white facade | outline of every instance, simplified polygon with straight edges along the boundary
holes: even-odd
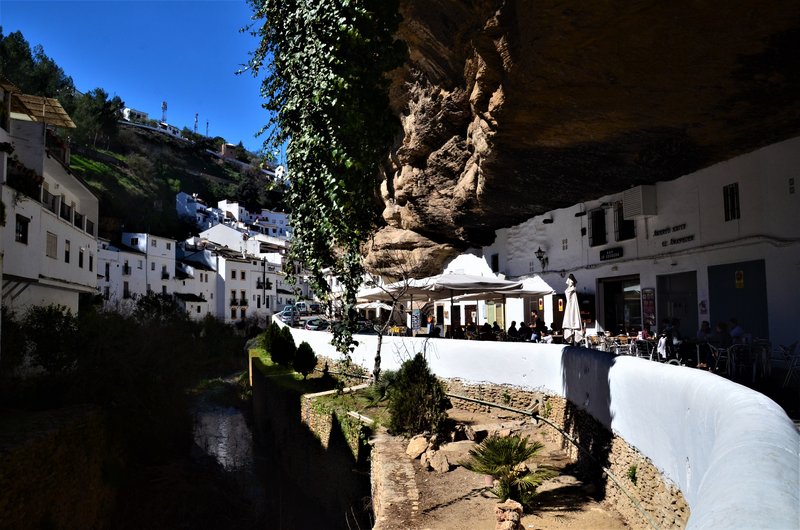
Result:
[[[749,153],[671,181],[607,196],[538,216],[516,226],[498,231],[495,243],[483,249],[484,259],[507,277],[518,278],[539,274],[558,292],[563,294],[565,276],[571,273],[577,278],[579,292],[591,303],[590,318],[599,330],[635,329],[650,320],[657,327],[665,319],[679,318],[683,336],[693,336],[703,319],[715,324],[735,317],[752,336],[788,344],[797,339],[794,304],[800,291],[793,279],[800,269],[800,193],[796,190],[800,161],[800,138],[795,138]],[[505,321],[528,319],[532,304],[507,304]],[[561,322],[556,300],[545,300],[545,323]],[[631,220],[635,232],[621,235],[617,209]],[[544,253],[542,263],[534,254],[540,247]]]
[[[219,281],[218,285],[219,289],[215,305],[216,315],[228,323],[235,323],[255,316],[264,324],[268,323],[268,319],[281,308],[276,309],[277,291],[280,276],[280,265],[252,257],[243,258],[229,253],[220,252],[215,254],[216,266]]]
[[[96,224],[98,217],[98,200],[86,186],[68,171],[68,150],[60,139],[47,129],[46,123],[29,116],[9,113],[10,120],[1,127],[4,141],[13,145],[13,154],[10,158],[3,152],[3,173],[2,200],[5,206],[5,226],[2,230],[3,266],[3,305],[15,311],[22,311],[29,306],[59,304],[77,313],[79,294],[95,294],[97,255]]]

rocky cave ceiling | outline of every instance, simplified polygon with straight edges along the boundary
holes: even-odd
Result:
[[[514,225],[535,215],[638,185],[671,179],[800,133],[800,1],[688,2],[640,1],[614,2],[567,2],[518,0],[401,0],[402,23],[397,36],[408,44],[409,56],[404,66],[391,74],[390,96],[393,110],[402,121],[402,132],[385,164],[381,193],[385,225],[368,246],[366,265],[377,270],[397,260],[398,253],[417,276],[440,272],[445,261],[463,249],[492,243],[496,229]]]

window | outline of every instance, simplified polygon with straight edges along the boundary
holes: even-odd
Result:
[[[71,245],[69,240],[65,240],[64,253],[64,259],[65,263],[69,263],[70,261],[70,255]]]
[[[236,270],[231,270],[231,279],[236,279]]]
[[[258,295],[256,298],[256,302],[257,302],[256,306],[259,310],[261,307],[261,295]]]
[[[157,246],[157,241],[155,239],[151,239],[151,247],[156,248]]]
[[[125,281],[123,284],[123,298],[128,300],[131,296],[129,288],[129,282]]]
[[[143,268],[143,261],[139,259],[137,265],[140,270]]]
[[[151,271],[155,271],[155,262],[151,262]]]
[[[740,209],[739,196],[738,183],[733,183],[723,187],[723,195],[725,222],[741,218],[740,217]]]
[[[562,239],[562,251],[564,251],[568,250],[568,239]]]
[[[106,262],[105,265],[105,274],[104,274],[106,282],[107,281],[109,281],[110,271],[110,263]]]
[[[232,308],[230,317],[233,321],[234,320],[236,319],[236,315],[237,313],[235,308]]]
[[[624,217],[623,205],[619,201],[615,206],[614,210],[615,216],[615,240],[620,241],[632,239],[636,237],[635,228],[635,220],[626,220]]]
[[[592,247],[606,244],[606,234],[605,211],[602,207],[589,212],[589,234],[590,246]]]
[[[131,246],[138,246],[138,238],[131,238]]]
[[[201,312],[201,307],[198,303],[196,310],[196,311],[199,315]]]
[[[245,319],[246,317],[246,310],[245,308],[241,308],[240,311],[240,317],[241,319]]]
[[[93,266],[94,258],[93,253],[90,252],[89,256],[89,260],[88,267],[90,272],[94,271],[93,270]]]
[[[166,248],[167,250],[171,250],[171,242],[167,242],[166,244]]]
[[[166,285],[162,285],[162,293],[163,295],[167,295],[167,287]]]
[[[245,280],[246,278],[246,271],[242,270],[240,274],[240,278],[241,280]]]
[[[84,260],[84,251],[83,249],[79,249],[78,264],[79,268],[83,268]]]
[[[232,295],[230,297],[232,302],[233,304],[236,300],[236,290],[231,290],[230,294]]]
[[[491,268],[492,272],[497,273],[499,272],[499,256],[496,252],[495,254],[492,254],[490,259],[491,261]]]
[[[16,216],[16,220],[15,241],[20,243],[27,244],[28,242],[28,228],[30,220],[28,218],[18,214]]]

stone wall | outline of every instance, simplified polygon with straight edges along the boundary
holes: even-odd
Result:
[[[509,385],[471,384],[458,380],[445,380],[449,393],[468,397],[528,411],[533,410],[534,404],[539,401],[538,414],[562,428],[584,448],[579,448],[572,444],[556,429],[546,424],[548,436],[554,441],[560,442],[563,450],[576,464],[577,471],[583,480],[592,480],[599,489],[599,497],[616,510],[634,527],[648,527],[649,523],[631,500],[609,476],[602,471],[601,465],[607,468],[660,528],[685,528],[689,515],[689,508],[679,489],[664,479],[652,462],[618,436],[612,434],[589,415],[561,397],[517,388]],[[475,412],[488,412],[493,409],[488,406],[452,398],[454,407]]]

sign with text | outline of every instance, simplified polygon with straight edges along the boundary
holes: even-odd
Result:
[[[604,261],[613,259],[617,259],[623,257],[623,247],[615,247],[613,248],[605,249],[600,251],[599,257],[600,261]]]

